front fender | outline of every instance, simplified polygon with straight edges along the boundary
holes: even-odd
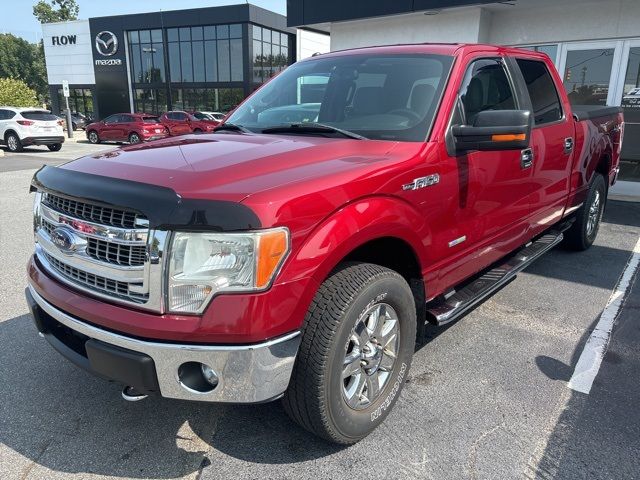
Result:
[[[304,278],[312,278],[318,284],[322,283],[333,269],[351,252],[360,246],[372,240],[388,237],[396,238],[405,241],[413,250],[423,270],[426,263],[425,252],[431,237],[425,219],[408,203],[395,197],[383,196],[361,198],[341,208],[326,218],[305,238],[300,246],[294,249],[292,257],[281,273],[280,281],[293,281]]]

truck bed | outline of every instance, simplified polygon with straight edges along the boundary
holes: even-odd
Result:
[[[576,121],[580,121],[609,116],[616,116],[622,112],[622,108],[615,106],[605,106],[583,105],[574,105],[572,108],[574,117]]]

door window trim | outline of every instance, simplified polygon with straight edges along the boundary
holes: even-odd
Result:
[[[558,91],[555,79],[547,64],[543,61],[524,56],[516,55],[511,55],[508,62],[514,71],[514,75],[519,83],[521,84],[521,93],[526,97],[527,108],[531,111],[531,115],[534,117],[533,121],[532,130],[540,128],[544,128],[561,124],[567,121],[565,104],[563,104],[562,97]],[[562,115],[560,119],[540,124],[536,123],[533,106],[524,77],[517,62],[518,59],[532,61],[536,61],[543,64],[551,77],[560,104]],[[565,88],[563,84],[561,88]]]

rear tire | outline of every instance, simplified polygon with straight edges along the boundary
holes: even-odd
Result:
[[[57,144],[47,145],[48,149],[51,151],[56,152],[61,150],[62,146],[61,142]]]
[[[584,204],[576,214],[576,221],[565,234],[564,246],[577,251],[584,251],[591,247],[597,236],[603,214],[606,201],[606,184],[603,176],[595,173],[591,181],[588,194]]]
[[[99,144],[100,142],[101,141],[97,132],[93,130],[90,130],[88,134],[88,139],[90,143],[95,144]]]
[[[136,144],[141,143],[141,139],[139,135],[135,132],[130,134],[128,140],[130,144]]]
[[[21,141],[17,134],[12,132],[6,135],[5,142],[9,150],[10,151],[16,153],[23,151],[23,146]]]
[[[203,132],[202,130],[197,128],[198,129],[194,129],[193,133],[196,134],[204,133]]]
[[[284,408],[292,419],[309,431],[331,442],[346,445],[355,443],[366,436],[382,423],[396,402],[408,373],[414,349],[416,334],[416,309],[412,292],[405,279],[395,272],[377,265],[362,263],[350,263],[342,266],[321,285],[307,313],[300,346],[289,387],[283,399]]]

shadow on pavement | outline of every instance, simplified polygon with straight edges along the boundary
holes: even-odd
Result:
[[[573,391],[548,440],[545,450],[526,474],[529,479],[602,479],[606,478],[627,479],[639,478],[640,474],[640,419],[637,408],[640,401],[640,385],[636,379],[640,368],[640,357],[637,346],[640,342],[640,286],[637,274],[613,330],[611,341],[589,395]],[[587,340],[600,318],[596,318],[589,329],[585,331],[572,356],[570,365],[546,356],[536,356],[536,365],[551,380],[569,381]]]
[[[0,323],[0,385],[0,442],[36,464],[31,470],[33,475],[42,467],[58,472],[71,473],[82,472],[120,477],[147,478],[174,478],[194,473],[210,463],[205,454],[212,447],[230,456],[256,463],[295,463],[328,455],[341,449],[311,436],[288,419],[279,402],[253,406],[226,406],[164,399],[156,397],[130,404],[121,399],[119,386],[94,377],[66,361],[38,336],[29,314]]]

